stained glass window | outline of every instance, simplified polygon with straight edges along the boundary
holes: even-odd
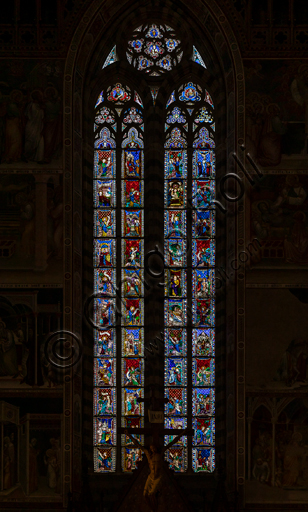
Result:
[[[191,468],[196,472],[212,472],[215,466],[215,211],[212,206],[215,195],[215,129],[214,106],[211,95],[192,79],[164,98],[166,109],[161,142],[164,147],[164,254],[165,261],[164,300],[164,336],[165,346],[164,371],[165,403],[164,420],[166,428],[176,429],[190,427],[194,429],[194,437],[184,436],[166,452],[166,460],[175,472],[184,472]],[[94,408],[94,471],[106,473],[121,469],[126,473],[135,469],[143,456],[126,435],[117,435],[118,427],[131,428],[144,427],[144,390],[144,142],[146,113],[139,93],[116,80],[101,91],[96,100],[94,122],[94,175],[93,186],[94,218],[94,289],[95,293]],[[172,69],[181,61],[183,55],[180,38],[170,26],[158,24],[146,24],[135,29],[128,41],[126,56],[133,68],[150,76],[158,77]],[[154,110],[151,116],[155,118],[155,105],[160,90],[159,86],[149,83]],[[103,67],[110,65],[118,59],[115,46],[109,54]],[[205,68],[204,60],[194,46],[192,60]],[[169,435],[165,437],[165,445],[173,440],[173,436]],[[121,468],[115,465],[121,452]],[[138,434],[137,439],[143,444],[143,436]]]
[[[133,32],[128,44],[126,53],[127,59],[137,70],[146,72],[151,76],[159,76],[167,71],[171,70],[181,61],[183,54],[181,47],[181,42],[177,37],[176,32],[170,27],[166,25],[156,24],[148,24],[137,27]]]
[[[114,63],[115,62],[119,60],[116,51],[116,46],[114,46],[107,57],[102,68],[103,69],[109,65]]]
[[[117,82],[101,92],[96,103],[94,130],[94,265],[95,315],[94,402],[94,456],[95,472],[112,472],[116,470],[117,428],[117,421],[128,427],[143,425],[143,405],[137,402],[138,397],[142,397],[144,381],[143,344],[144,309],[143,300],[143,239],[144,235],[143,216],[144,199],[143,186],[143,105],[139,94]],[[132,446],[129,440],[122,436],[122,467],[124,471],[130,471],[135,468],[141,454]],[[121,357],[121,393],[117,392],[119,380],[116,375],[117,361]],[[121,327],[116,325],[117,311],[121,311]],[[118,214],[117,203],[121,210],[120,220]],[[120,291],[115,285],[121,281]],[[116,256],[121,254],[120,261]],[[117,147],[121,152],[121,156],[117,151]],[[120,402],[116,402],[120,395]]]
[[[165,210],[164,214],[165,262],[165,395],[168,399],[165,409],[165,426],[169,428],[184,428],[187,424],[187,418],[192,416],[192,426],[195,431],[190,448],[186,437],[181,438],[166,454],[170,467],[179,473],[187,470],[188,449],[192,449],[192,464],[194,472],[212,472],[215,467],[215,419],[214,415],[215,343],[215,217],[211,204],[215,197],[215,167],[214,118],[213,103],[209,94],[197,84],[190,82],[173,91],[168,100],[165,122]],[[187,310],[192,311],[192,329],[187,328]],[[188,381],[188,361],[191,361],[191,382]],[[166,436],[165,445],[174,437]],[[192,246],[190,251],[187,243],[190,239]]]
[[[193,48],[192,60],[198,64],[199,64],[205,68],[206,68],[206,66],[200,54],[194,45]]]

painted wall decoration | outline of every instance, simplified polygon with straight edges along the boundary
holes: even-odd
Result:
[[[307,154],[307,114],[308,67],[306,62],[298,60],[266,60],[246,60],[245,65],[246,89],[246,147],[258,165],[265,167],[277,167],[287,156]]]
[[[28,390],[32,388],[43,387],[47,389],[55,389],[61,386],[62,378],[56,369],[46,357],[44,350],[44,343],[47,335],[59,329],[61,325],[61,310],[62,292],[58,290],[47,292],[34,290],[25,292],[7,292],[0,296],[0,383],[2,389]]]
[[[308,177],[304,174],[289,174],[265,175],[255,187],[250,191],[250,240],[257,238],[260,243],[259,251],[254,256],[252,262],[253,266],[292,268],[306,268],[308,264]]]
[[[246,498],[248,502],[277,503],[287,502],[300,504],[306,502],[308,495],[308,425],[307,417],[308,405],[307,399],[290,397],[272,396],[263,398],[257,397],[248,399],[248,452],[247,456],[248,460],[246,487]]]
[[[308,324],[308,304],[301,302],[287,289],[249,289],[246,297],[247,319],[246,342],[246,377],[247,391],[264,392],[282,391],[286,392],[307,390],[308,382],[307,361],[308,351],[308,338],[307,334]],[[258,360],[258,365],[254,364]]]
[[[39,168],[43,166],[59,166],[61,161],[62,147],[62,93],[63,65],[61,61],[46,61],[38,62],[34,60],[2,60],[0,67],[1,80],[0,87],[0,167],[26,167],[35,165]]]
[[[32,270],[36,269],[45,270],[52,265],[53,278],[62,282],[63,239],[63,198],[62,175],[20,174],[16,175],[0,174],[0,268],[13,271],[17,268],[24,270]]]

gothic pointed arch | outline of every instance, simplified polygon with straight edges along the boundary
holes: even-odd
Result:
[[[232,169],[228,155],[236,150],[237,141],[243,142],[243,103],[244,99],[242,63],[235,37],[225,16],[216,3],[210,2],[200,2],[194,6],[194,12],[186,5],[181,4],[175,7],[172,2],[166,2],[162,15],[165,23],[173,24],[180,32],[188,30],[188,40],[195,44],[207,67],[199,70],[196,63],[190,62],[186,67],[182,64],[161,82],[154,106],[150,88],[141,76],[138,85],[143,94],[144,107],[150,115],[151,109],[155,108],[157,113],[157,129],[165,114],[165,105],[162,100],[179,82],[180,77],[184,83],[193,72],[195,81],[200,77],[203,86],[207,88],[215,99],[217,134],[216,158],[218,179]],[[94,107],[96,94],[100,87],[103,65],[115,42],[119,48],[118,40],[122,37],[128,23],[132,27],[137,25],[136,21],[146,17],[146,12],[131,6],[120,13],[116,13],[116,6],[102,7],[100,2],[94,2],[78,27],[72,42],[66,65],[64,106],[67,119],[65,126],[65,161],[68,167],[72,159],[74,163],[74,176],[66,175],[67,195],[73,189],[74,211],[82,213],[82,205],[87,205],[92,197],[91,185],[92,147],[91,135],[93,129],[90,109]],[[216,301],[218,336],[221,340],[218,356],[218,399],[216,403],[218,418],[218,427],[217,446],[222,458],[228,458],[225,449],[225,424],[223,419],[225,406],[225,369],[227,360],[225,354],[225,340],[226,334],[225,319],[227,315],[231,326],[234,321],[234,309],[231,305],[226,314],[224,297]],[[84,419],[86,427],[84,431],[84,450],[91,459],[92,443],[91,417],[92,413],[91,383],[92,371],[91,347],[88,343],[84,365],[85,398]],[[83,211],[83,239],[85,243],[82,255],[77,253],[71,261],[83,265],[84,297],[92,292],[92,282],[90,258],[91,248],[85,240],[91,240],[91,215],[85,207]],[[160,193],[157,170],[157,156],[154,149],[159,146],[158,135],[154,129],[152,140],[153,145],[149,152],[149,172],[153,180],[152,186],[154,197],[158,197]],[[103,71],[111,77],[116,69],[120,80],[125,76],[127,85],[132,88],[136,87],[131,78],[129,63],[114,62]],[[222,234],[217,241],[217,253],[220,262],[224,262],[227,241]],[[74,317],[81,318],[82,312],[75,309],[69,296],[65,305],[73,312],[67,315],[67,328],[73,321]],[[163,225],[159,220],[145,242],[145,248],[153,240],[158,232],[162,233]],[[161,316],[162,312],[158,305],[153,315]],[[230,385],[228,391],[229,395],[234,395],[235,389]],[[189,28],[185,25],[184,18],[189,19]],[[67,238],[72,236],[67,225]],[[230,293],[228,301],[234,302]],[[231,467],[234,462],[229,456]],[[106,40],[111,41],[110,45],[106,45]],[[145,187],[145,199],[148,192]],[[234,416],[234,410],[228,413]],[[72,179],[73,188],[69,186]],[[73,122],[69,122],[72,114]],[[163,156],[163,148],[159,153]]]

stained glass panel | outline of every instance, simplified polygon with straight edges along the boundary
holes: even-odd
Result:
[[[103,69],[109,65],[117,61],[118,59],[118,57],[116,51],[116,46],[114,46],[107,57],[102,68]]]
[[[165,123],[165,211],[164,216],[165,262],[166,267],[164,284],[165,292],[165,395],[168,399],[165,409],[165,426],[170,428],[171,418],[174,425],[178,417],[182,426],[187,423],[187,386],[191,389],[190,385],[187,381],[187,355],[192,358],[192,426],[195,432],[191,442],[184,436],[178,443],[166,452],[166,460],[175,471],[184,471],[187,463],[187,450],[192,449],[192,467],[195,472],[213,471],[215,467],[215,395],[214,391],[215,379],[215,270],[215,213],[213,207],[215,196],[215,143],[212,137],[214,121],[213,104],[208,93],[197,84],[188,82],[172,93],[168,101]],[[187,308],[192,312],[192,330],[186,330]],[[192,239],[191,256],[188,252],[188,226],[191,226]],[[189,210],[187,206],[187,196],[192,198]],[[166,436],[165,445],[169,442],[171,436]],[[195,63],[200,55],[195,53]],[[188,180],[190,174],[192,179]]]
[[[140,26],[133,31],[126,50],[126,55],[128,62],[140,71],[144,71],[151,76],[159,76],[166,71],[169,71],[181,61],[183,53],[181,49],[181,41],[176,37],[176,33],[172,28],[165,25],[159,25],[153,24]]]
[[[206,66],[200,54],[197,49],[193,45],[193,51],[192,60],[198,64],[199,64],[205,68],[206,68]]]
[[[142,108],[143,104],[139,94],[121,83],[111,85],[101,92],[96,104],[95,119],[93,201],[94,211],[94,290],[97,295],[94,301],[94,321],[96,326],[94,338],[94,469],[98,472],[111,472],[116,470],[117,423],[128,426],[128,419],[139,426],[143,426],[143,406],[137,402],[137,398],[143,396],[144,374],[143,319],[143,239],[144,235],[143,216],[144,197],[143,186],[143,139],[142,132],[144,125]],[[127,471],[134,469],[140,457],[139,451],[132,447],[126,436],[122,436],[122,470]],[[116,329],[120,338],[122,360],[121,375],[116,376]],[[121,392],[121,407],[116,410],[116,386],[123,385]],[[117,320],[119,314],[119,294],[122,301],[122,327]],[[118,204],[121,209],[121,223],[117,224],[116,208]],[[116,149],[120,147],[121,155],[116,159]],[[117,252],[122,254],[119,262],[116,258]],[[115,55],[110,55],[110,64]]]

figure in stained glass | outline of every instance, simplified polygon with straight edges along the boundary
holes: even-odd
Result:
[[[143,346],[142,342],[143,340],[142,329],[138,328],[132,329],[127,327],[124,331],[124,345],[123,356],[143,356]]]
[[[109,472],[114,470],[115,466],[115,456],[114,449],[112,448],[105,449],[101,448],[96,448],[95,454],[94,458],[96,467],[99,472]]]
[[[198,180],[193,183],[193,205],[197,208],[209,208],[212,201],[214,197],[214,185],[213,181],[207,180]]]
[[[144,426],[143,418],[141,417],[122,417],[122,426],[128,429],[133,428],[143,428]],[[131,445],[129,446],[134,445],[134,444],[129,436],[123,434],[124,444],[127,446]],[[139,442],[143,442],[143,436],[144,435],[134,434],[134,438],[138,440]]]
[[[95,152],[95,157],[94,161],[96,177],[101,178],[114,178],[114,172],[115,158],[113,150],[105,151],[99,150]]]
[[[213,236],[213,232],[214,216],[213,212],[210,210],[199,210],[194,213],[194,229],[193,233],[195,237],[206,238]]]
[[[172,68],[172,61],[169,55],[167,55],[165,56],[157,62],[158,66],[162,68],[167,71],[171,70]]]
[[[167,206],[173,208],[180,208],[184,206],[184,186],[182,181],[178,180],[169,180],[171,181],[167,181],[166,185],[167,189]]]
[[[211,316],[212,311],[211,310],[212,306],[211,299],[205,299],[201,300],[195,300],[193,301],[194,323],[196,327],[199,326],[211,326],[211,320],[212,314]]]
[[[123,175],[124,178],[141,178],[141,151],[139,150],[125,150],[124,153],[124,161],[123,166],[124,170]]]
[[[198,270],[194,271],[193,278],[193,286],[194,296],[201,298],[205,298],[209,297],[212,293],[213,273],[209,270]]]
[[[166,151],[165,158],[165,173],[166,177],[171,178],[185,178],[187,173],[187,165],[186,160],[187,158],[186,151],[175,150],[173,151]]]
[[[96,312],[97,324],[101,327],[105,327],[112,326],[114,321],[115,302],[111,299],[96,299]]]
[[[156,41],[154,42],[150,41],[146,43],[145,47],[144,52],[153,58],[156,59],[162,54],[164,53],[164,50],[161,42]]]
[[[201,100],[201,97],[197,89],[196,85],[195,85],[191,82],[190,82],[185,85],[183,90],[181,94],[179,95],[179,99],[180,101],[189,102],[196,102]]]
[[[144,39],[134,39],[136,40],[128,41],[128,45],[132,47],[137,53],[141,52],[143,45]]]
[[[214,164],[215,162],[213,152],[212,150],[195,150],[193,156],[193,176],[196,178],[206,178],[210,177],[214,175]]]
[[[208,359],[204,358],[195,358],[193,361],[193,374],[192,376],[193,380],[193,384],[197,386],[208,386],[213,384],[214,372],[214,360],[209,358]]]
[[[111,445],[114,444],[115,419],[108,417],[104,417],[100,418],[95,418],[95,444]]]
[[[116,290],[115,285],[115,275],[113,270],[103,269],[97,269],[95,272],[95,292],[99,292],[108,296],[114,295]]]
[[[186,413],[186,390],[183,388],[167,388],[165,391],[165,395],[168,399],[168,403],[165,404],[165,413],[170,416],[175,416],[182,415]]]
[[[194,265],[198,267],[205,267],[211,265],[213,265],[214,261],[214,246],[210,240],[198,240],[193,243],[194,257]]]
[[[111,181],[98,181],[97,179],[96,184],[96,189],[95,206],[100,207],[108,207],[115,206],[115,184],[113,180]]]
[[[186,331],[183,329],[177,329],[169,329],[165,330],[165,338],[166,342],[165,349],[168,356],[178,356],[186,354]]]
[[[143,219],[143,212],[139,210],[122,210],[122,215],[124,231],[124,236],[134,237],[138,237],[142,235]]]
[[[102,416],[105,415],[110,415],[115,413],[115,394],[113,389],[109,388],[100,388],[95,390],[95,409],[96,415]]]
[[[196,415],[210,416],[215,413],[215,394],[214,389],[206,388],[195,388],[193,391],[193,413],[196,417]]]
[[[142,389],[124,388],[124,396],[123,400],[124,410],[124,414],[130,416],[130,415],[134,416],[138,416],[142,414],[143,404],[142,404],[138,402],[138,398],[142,398]]]
[[[141,299],[127,299],[124,301],[123,308],[123,317],[124,325],[130,326],[137,326],[142,325],[142,307],[143,303]]]
[[[118,83],[113,87],[109,87],[107,91],[107,100],[113,102],[126,102],[130,100],[131,96],[130,91],[128,87],[124,88],[120,83]]]
[[[122,205],[130,208],[135,207],[139,207],[143,205],[142,182],[138,181],[127,180],[122,182],[122,190],[123,194]]]
[[[141,386],[143,382],[142,375],[142,362],[140,358],[124,358],[123,361],[122,375],[123,377],[123,384],[126,386]]]
[[[131,448],[125,447],[124,449],[123,447],[124,458],[124,462],[123,467],[124,465],[124,471],[128,471],[129,472],[135,469],[136,469],[138,462],[142,460],[142,452],[140,449],[136,448]]]
[[[165,241],[165,249],[166,265],[173,267],[185,266],[186,262],[186,254],[185,250],[186,246],[185,241],[181,239],[170,239]]]
[[[213,335],[214,333],[212,329],[193,329],[193,355],[202,356],[206,356],[213,355]]]
[[[95,240],[95,248],[96,262],[97,266],[102,267],[110,267],[114,266],[114,254],[115,250],[114,245],[114,240]]]
[[[166,318],[166,325],[178,327],[178,326],[185,325],[186,321],[186,303],[184,300],[174,299],[169,299],[165,301],[166,303],[166,314],[165,312]]]
[[[166,271],[165,272],[165,285],[166,283],[165,292],[167,296],[174,297],[181,297],[185,293],[186,289],[186,275],[184,271],[171,269]]]
[[[115,351],[114,336],[113,328],[108,330],[98,331],[96,333],[96,355],[99,356],[113,356]]]
[[[165,238],[173,237],[182,237],[186,232],[186,218],[185,213],[181,210],[172,210],[170,211],[165,211]]]
[[[163,36],[162,32],[161,31],[158,26],[159,25],[153,24],[148,28],[148,29],[145,35],[146,38],[162,38]]]
[[[214,450],[205,448],[204,449],[198,448],[199,449],[195,448],[193,450],[193,467],[196,472],[211,472],[214,470],[215,466],[215,459]]]
[[[166,417],[165,420],[165,427],[169,429],[181,429],[183,430],[187,428],[187,420],[186,418],[182,418],[175,416],[177,417]],[[187,444],[187,436],[183,436],[177,441],[176,446],[186,446]],[[174,440],[175,439],[175,435],[169,435],[171,434],[164,436],[165,445]]]
[[[114,375],[114,358],[96,358],[96,374],[95,378],[96,382],[96,385],[101,386],[112,386],[115,384]]]
[[[115,234],[115,215],[114,210],[97,210],[96,217],[97,221],[96,228],[96,236],[99,237],[107,237],[114,236]]]
[[[196,417],[193,422],[193,427],[195,431],[193,442],[196,446],[203,445],[208,445],[206,446],[213,445],[215,438],[215,421],[213,418],[209,419],[205,418],[200,418]]]
[[[185,385],[186,381],[186,364],[184,359],[176,358],[167,358],[165,365],[166,365],[165,372],[165,385],[170,386],[180,386]]]
[[[183,448],[177,447],[175,448],[170,448],[167,453],[166,459],[169,463],[169,468],[177,472],[184,472],[185,470],[185,457],[183,452],[184,452]]]
[[[142,266],[142,246],[143,242],[139,240],[122,240],[122,249],[123,267],[129,267],[138,268]]]
[[[141,272],[137,270],[123,270],[122,272],[123,294],[124,296],[131,297],[137,297],[141,295],[142,295],[142,289]]]

